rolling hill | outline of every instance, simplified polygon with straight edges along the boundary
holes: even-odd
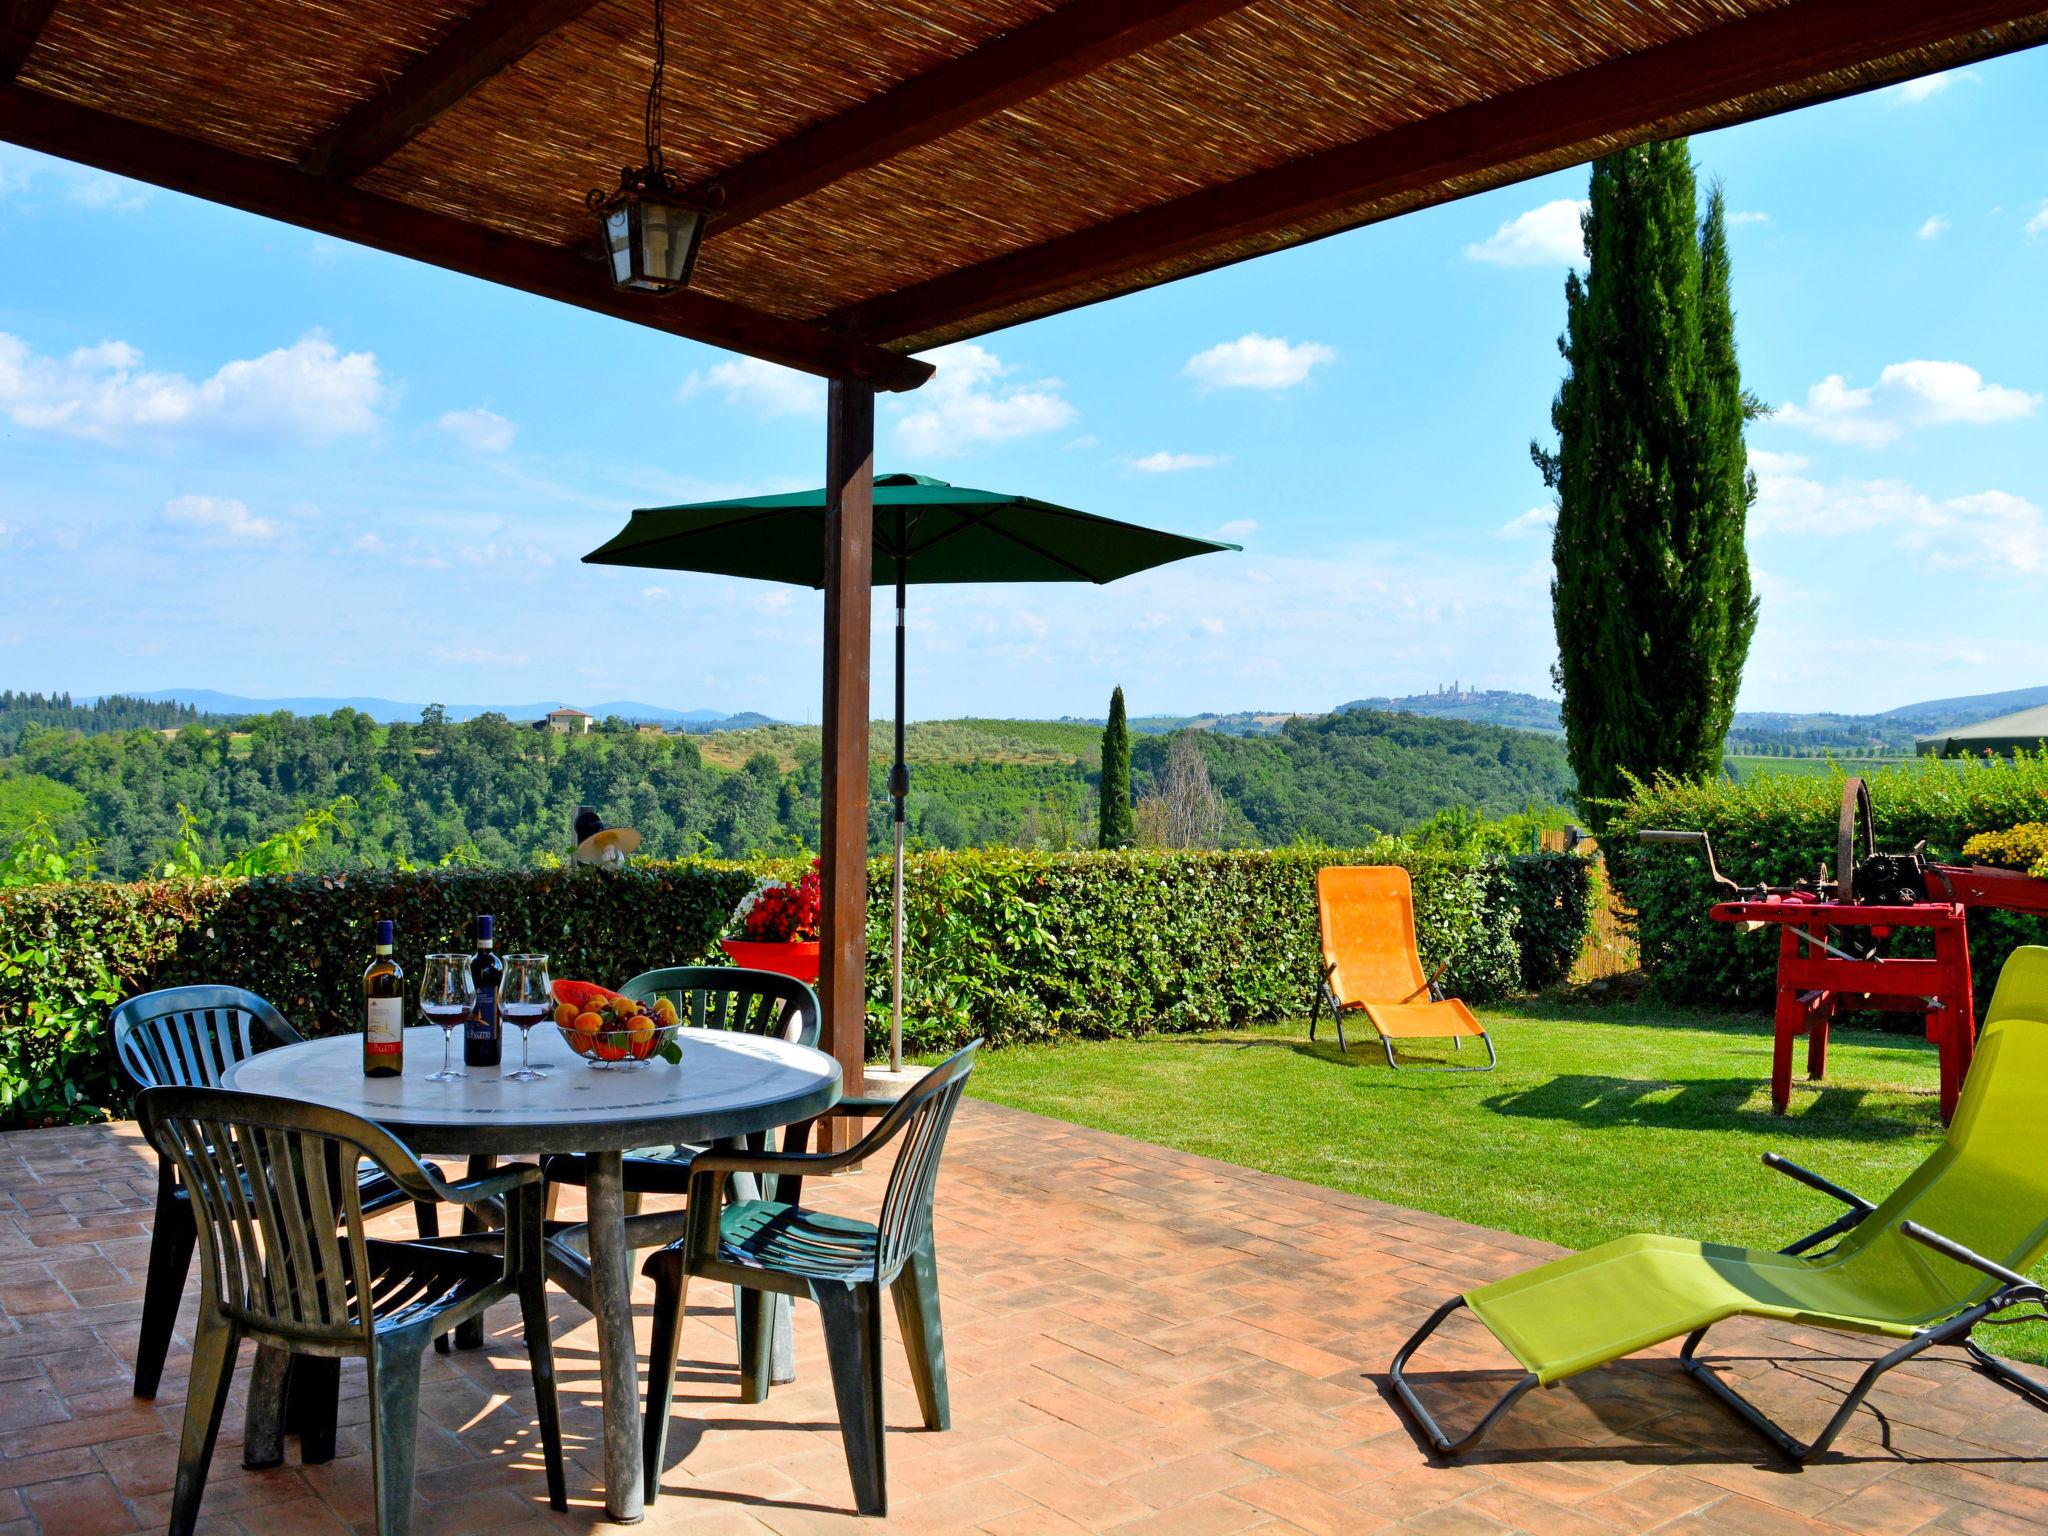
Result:
[[[372,696],[252,698],[206,689],[170,689],[133,695],[150,702],[187,704],[208,715],[227,717],[249,716],[285,712],[306,717],[330,714],[348,707],[382,724],[418,721],[427,705]],[[680,710],[636,701],[613,700],[594,704],[576,704],[600,720],[615,714],[632,722],[671,725],[694,730],[720,729],[773,723],[769,717],[757,714],[731,715],[711,709]],[[499,713],[514,721],[536,720],[567,701],[557,700],[519,704],[444,704],[444,716],[451,721],[468,721],[486,713]]]

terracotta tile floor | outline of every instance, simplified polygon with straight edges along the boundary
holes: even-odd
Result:
[[[1663,1358],[1595,1373],[1520,1404],[1484,1455],[1464,1466],[1432,1465],[1390,1405],[1380,1375],[1397,1343],[1443,1295],[1545,1255],[1543,1245],[982,1104],[968,1104],[956,1126],[940,1190],[940,1246],[956,1427],[945,1435],[920,1432],[899,1354],[890,1360],[891,1531],[1004,1533],[1469,1532],[2038,1530],[2048,1525],[2048,1417],[1947,1358],[1890,1377],[1828,1463],[1789,1473]],[[153,1191],[153,1163],[131,1125],[0,1137],[0,1536],[94,1536],[164,1526],[187,1360],[175,1350],[158,1402],[134,1401],[129,1379]],[[800,1380],[753,1409],[735,1402],[728,1297],[698,1295],[687,1335],[669,1468],[646,1528],[720,1535],[877,1529],[854,1519],[814,1317],[798,1309]],[[556,1308],[573,1507],[565,1517],[546,1510],[513,1318],[501,1316],[487,1350],[428,1360],[417,1485],[419,1536],[504,1536],[600,1524],[593,1332],[565,1299]],[[248,1473],[239,1468],[240,1400],[232,1402],[205,1501],[203,1531],[278,1536],[366,1529],[368,1486],[361,1371],[345,1372],[340,1454],[328,1465]],[[1818,1422],[1862,1349],[1823,1337],[1732,1325],[1723,1342],[1747,1388],[1802,1427]],[[1510,1379],[1504,1359],[1471,1327],[1440,1336],[1426,1390],[1454,1416]],[[879,1175],[839,1180],[825,1193],[852,1208],[879,1198]]]

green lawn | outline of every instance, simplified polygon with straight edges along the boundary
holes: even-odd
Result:
[[[1075,1042],[988,1052],[971,1081],[975,1096],[1250,1167],[1579,1248],[1633,1231],[1660,1231],[1776,1249],[1838,1215],[1837,1205],[1759,1164],[1772,1149],[1872,1199],[1880,1199],[1939,1141],[1936,1056],[1919,1038],[1837,1029],[1832,1038],[1827,1082],[1814,1087],[1797,1078],[1791,1115],[1776,1117],[1768,1100],[1770,1037],[1765,1023],[1628,1006],[1588,1009],[1521,1004],[1481,1012],[1502,1057],[1493,1074],[1391,1073],[1368,1029],[1341,1058],[1327,1024],[1312,1045],[1305,1025],[1111,1042]],[[2048,1360],[2048,1324],[1991,1330],[1990,1346],[2025,1359]]]

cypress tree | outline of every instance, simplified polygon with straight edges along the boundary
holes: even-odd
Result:
[[[1744,543],[1747,510],[1757,494],[1743,439],[1744,423],[1761,409],[1740,387],[1722,197],[1716,185],[1701,218],[1690,148],[1680,140],[1631,148],[1594,163],[1583,230],[1589,269],[1566,279],[1567,327],[1558,344],[1568,366],[1551,411],[1558,451],[1530,450],[1557,502],[1552,596],[1564,730],[1582,810],[1598,830],[1608,818],[1601,802],[1626,796],[1629,776],[1647,781],[1662,772],[1689,778],[1717,772],[1757,614]]]
[[[1105,850],[1131,847],[1136,839],[1130,788],[1131,753],[1124,697],[1119,685],[1113,692],[1102,740],[1100,782],[1099,846]]]

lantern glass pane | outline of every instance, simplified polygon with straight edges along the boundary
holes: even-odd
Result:
[[[609,212],[603,222],[603,237],[615,285],[629,284],[633,277],[631,221],[627,207],[620,207]]]

